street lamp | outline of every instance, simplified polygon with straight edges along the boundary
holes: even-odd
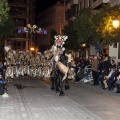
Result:
[[[116,20],[113,20],[113,27],[118,28],[119,26],[119,22],[116,18]]]
[[[36,49],[33,47],[31,47],[30,50],[33,51]]]
[[[117,34],[119,34],[119,38],[118,51],[118,62],[120,63],[119,59],[120,61],[120,30],[119,26],[120,28],[120,24],[119,20],[115,19],[114,21],[113,19],[113,27],[117,29],[118,28],[119,29],[119,33]],[[119,65],[119,64],[118,63],[118,65]]]

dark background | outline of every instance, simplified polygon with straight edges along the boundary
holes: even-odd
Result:
[[[64,2],[64,0],[36,0],[36,14],[38,14],[38,13],[43,11],[57,2],[57,1]]]

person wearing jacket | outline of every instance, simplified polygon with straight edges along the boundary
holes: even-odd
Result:
[[[92,64],[91,63],[92,67],[91,68],[92,70],[93,82],[94,80],[93,85],[99,85],[98,80],[98,68],[99,62],[97,58],[97,56],[94,56]]]

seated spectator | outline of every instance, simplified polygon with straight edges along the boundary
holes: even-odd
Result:
[[[115,73],[112,73],[111,77],[107,80],[107,84],[110,91],[112,89],[113,90],[115,82],[116,82],[116,78],[115,78],[117,73],[119,72],[117,71],[115,66],[113,66],[114,72]]]
[[[110,71],[107,77],[106,75],[104,78],[103,84],[104,82],[104,88],[102,89],[106,89],[104,90],[108,89],[109,86],[107,85],[109,84],[108,79],[109,81],[114,79],[115,75],[113,74],[115,71],[115,67],[111,66],[110,69]]]
[[[115,60],[111,60],[111,65],[115,67],[116,69],[116,64]]]
[[[84,66],[85,68],[84,61],[82,59],[81,61],[76,63],[76,81],[74,82],[79,82],[80,80],[80,78],[81,80],[84,75]]]
[[[107,74],[105,70],[104,69],[100,71],[99,74],[98,79],[100,87],[104,89],[104,82],[103,84],[104,78],[106,75]]]
[[[113,92],[120,93],[120,66],[118,69],[118,72],[115,77],[116,80],[114,90]]]
[[[90,65],[90,59],[86,59],[84,62],[85,67],[86,66]]]

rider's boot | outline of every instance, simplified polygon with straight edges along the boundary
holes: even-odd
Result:
[[[60,96],[64,96],[65,94],[62,90],[59,95]]]

